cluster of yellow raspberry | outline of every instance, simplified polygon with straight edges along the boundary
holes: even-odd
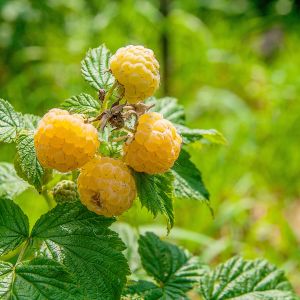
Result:
[[[134,133],[123,146],[124,154],[121,159],[100,156],[99,147],[98,130],[84,116],[77,114],[70,114],[67,110],[57,109],[51,109],[40,121],[34,137],[34,141],[37,157],[42,166],[63,172],[67,172],[80,168],[80,174],[77,183],[80,201],[89,209],[100,215],[109,216],[117,216],[130,208],[136,196],[136,187],[131,168],[138,172],[142,172],[150,174],[157,174],[166,172],[172,167],[179,155],[182,139],[171,122],[163,118],[161,114],[154,112],[146,112],[139,117],[135,127]],[[141,46],[128,46],[118,50],[110,61],[110,69],[119,84],[124,86],[125,93],[124,97],[127,103],[135,103],[153,95],[159,84],[159,65],[152,51]],[[57,185],[54,191],[58,203],[63,202],[67,195],[72,194],[76,200],[77,191],[70,182]],[[99,115],[103,114],[102,110]]]

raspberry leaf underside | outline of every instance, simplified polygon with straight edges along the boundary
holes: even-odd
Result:
[[[64,101],[61,105],[62,108],[67,110],[72,113],[77,113],[86,115],[90,117],[96,117],[99,112],[101,107],[100,102],[96,100],[91,96],[90,95],[85,93],[81,93],[81,94],[72,97]]]
[[[0,243],[0,255],[3,255],[16,248],[22,244],[29,236],[29,222],[27,217],[17,205],[13,201],[4,198],[0,198],[0,238],[1,236]]]
[[[220,132],[215,129],[192,129],[185,126],[179,124],[175,124],[175,126],[180,135],[182,136],[184,145],[185,144],[187,144],[199,141],[203,141],[203,140],[212,144],[226,145],[227,141],[224,136]]]
[[[114,222],[114,218],[106,218],[89,211],[81,204],[77,203],[65,203],[57,206],[38,220],[32,231],[32,238],[35,243],[41,246],[40,254],[62,263],[75,278],[83,293],[85,299],[118,299],[126,280],[129,270],[126,260],[122,253],[125,248],[125,246],[116,233],[107,228]]]
[[[138,196],[142,206],[144,206],[156,217],[160,213],[164,215],[167,219],[168,225],[168,231],[172,228],[174,224],[173,201],[173,184],[174,178],[172,172],[167,172],[163,174],[155,175],[151,175],[144,173],[134,172],[135,176]]]
[[[0,262],[0,279],[1,283],[0,288],[0,295],[1,299],[10,299],[14,300],[19,299],[38,299],[42,300],[51,299],[55,299],[60,300],[64,299],[69,300],[78,299],[82,299],[79,295],[77,288],[73,281],[72,277],[67,272],[63,266],[52,260],[45,258],[36,258],[30,261],[23,261],[15,266],[8,262]]]
[[[186,251],[170,243],[162,241],[153,233],[148,232],[139,238],[139,253],[143,267],[149,276],[153,278],[156,283],[144,280],[140,280],[128,286],[128,287],[124,294],[138,295],[146,299],[188,299],[186,293],[193,288],[195,284],[199,281],[199,277],[201,273],[201,265],[198,258],[192,256]]]
[[[149,97],[146,102],[149,105],[156,105],[150,110],[160,113],[167,119],[172,122],[181,136],[184,144],[188,144],[199,141],[205,141],[214,144],[226,145],[227,143],[226,139],[220,132],[215,129],[191,129],[185,125],[185,114],[183,106],[178,103],[177,99],[170,97],[166,97],[159,99],[154,98],[156,97]]]
[[[19,134],[17,141],[17,155],[15,161],[16,168],[18,175],[31,184],[40,192],[43,184],[43,179],[46,172],[39,162],[37,158],[35,149],[34,144],[34,137],[33,132],[28,131],[24,131]]]
[[[239,257],[235,257],[218,266],[215,270],[208,271],[200,278],[200,295],[206,300],[236,299],[237,300],[255,299],[264,300],[294,300],[299,299],[294,293],[290,284],[287,280],[283,272],[267,262],[267,261],[259,259],[251,261],[243,259]]]
[[[34,130],[36,129],[41,118],[38,116],[31,114],[24,114],[23,117],[24,125],[24,129],[30,130]]]
[[[184,109],[182,105],[178,104],[178,100],[176,98],[168,97],[157,99],[155,97],[151,97],[147,99],[146,104],[149,105],[155,105],[151,109],[150,111],[161,113],[164,117],[166,119],[167,119],[175,124],[185,124],[185,114]]]
[[[91,49],[87,52],[86,57],[82,60],[81,65],[81,71],[84,78],[94,89],[98,90],[102,89],[107,90],[113,85],[115,79],[109,70],[109,61],[111,54],[104,44],[103,44],[98,47]]]
[[[20,194],[29,187],[29,184],[20,178],[17,174],[15,170],[13,165],[9,163],[1,162],[0,165],[0,197],[5,197],[11,199],[15,197]]]
[[[16,112],[10,103],[2,99],[0,99],[0,142],[4,142],[9,143],[13,142],[17,136],[18,132],[24,127],[22,116],[20,113]]]

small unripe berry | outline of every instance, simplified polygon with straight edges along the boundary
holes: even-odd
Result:
[[[144,172],[150,174],[157,174],[166,172],[171,168],[178,157],[180,152],[182,139],[171,122],[163,118],[161,114],[154,112],[149,112],[142,115],[139,119],[137,129],[133,140],[129,144],[125,144],[124,149],[124,162],[138,172]]]
[[[73,181],[69,180],[64,180],[60,182],[53,188],[53,196],[55,201],[59,204],[65,203],[68,202],[74,202],[79,200],[79,196],[77,191],[77,187],[75,183]]]
[[[90,210],[100,215],[103,215],[108,217],[120,215],[128,209],[130,208],[136,196],[136,189],[135,182],[130,170],[128,168],[121,160],[105,157],[96,156],[83,167],[80,172],[77,183],[81,202]]]
[[[110,70],[120,84],[124,85],[125,93],[124,98],[130,103],[136,103],[152,96],[159,86],[160,79],[159,70],[159,64],[154,55],[153,51],[142,46],[136,46],[130,45],[119,49],[110,59]]]
[[[52,109],[42,118],[40,122],[34,137],[34,142],[37,155],[39,161],[43,167],[55,169],[62,172],[65,172],[73,170],[82,166],[94,156],[99,146],[98,135],[96,128],[90,124],[84,123],[84,119],[79,115],[72,115],[67,111],[59,109]]]

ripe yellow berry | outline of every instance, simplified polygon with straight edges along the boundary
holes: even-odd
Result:
[[[150,174],[157,174],[165,172],[171,168],[178,157],[180,152],[182,139],[171,122],[163,118],[161,114],[153,112],[149,112],[142,115],[139,119],[137,129],[133,141],[127,145],[124,146],[124,162],[138,172],[144,172]]]
[[[136,46],[130,45],[119,49],[110,59],[110,69],[118,82],[124,86],[125,93],[124,98],[130,103],[136,103],[152,96],[159,86],[160,79],[159,70],[159,64],[154,55],[153,51],[142,46]]]
[[[81,170],[77,183],[81,202],[90,210],[100,215],[103,215],[108,217],[120,215],[125,211],[130,208],[136,196],[136,188],[134,179],[129,169],[121,160],[105,157],[96,156],[96,157],[87,163]]]
[[[52,109],[41,119],[34,137],[34,141],[37,157],[42,166],[55,169],[62,172],[65,172],[73,170],[82,166],[90,160],[95,154],[99,146],[98,136],[96,128],[89,124],[85,124],[83,118],[79,115],[72,115],[67,111],[59,109]]]

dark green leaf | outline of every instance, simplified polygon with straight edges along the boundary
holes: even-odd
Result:
[[[174,178],[171,172],[166,173],[157,175],[151,175],[144,173],[139,173],[135,172],[135,176],[137,188],[138,196],[142,206],[144,206],[156,217],[159,212],[165,215],[168,221],[168,228],[172,228],[174,223],[173,204],[172,205],[173,191],[173,182]]]
[[[35,186],[38,191],[40,191],[42,187],[43,183],[43,178],[45,174],[45,170],[44,169],[39,162],[36,155],[34,144],[34,139],[33,132],[26,132],[24,131],[19,134],[17,141],[17,157],[15,162],[17,171],[20,176],[31,184]]]
[[[0,164],[0,197],[5,197],[11,199],[12,199],[21,193],[29,187],[29,185],[18,176],[12,164],[3,162],[1,163]]]
[[[71,277],[60,264],[52,260],[45,258],[37,258],[30,261],[26,261],[19,263],[15,268],[12,264],[5,262],[0,262],[0,293],[1,299],[13,300],[24,299],[55,300],[82,299],[75,284],[74,283]]]
[[[175,179],[174,183],[175,191],[175,197],[180,198],[190,199],[207,202],[209,199],[209,194],[202,180],[201,174],[195,165],[191,162],[189,153],[182,149],[179,156],[172,169],[173,174]]]
[[[125,295],[130,295],[143,296],[143,298],[135,298],[138,299],[151,300],[160,299],[164,299],[164,294],[163,289],[152,282],[144,280],[140,280],[129,284],[129,285],[125,291]]]
[[[100,107],[100,102],[96,100],[91,96],[88,94],[84,93],[80,94],[81,95],[71,97],[71,98],[64,101],[61,105],[62,108],[67,110],[72,113],[76,113],[83,114],[87,115],[91,117],[97,116],[98,113],[99,115]]]
[[[1,198],[0,201],[0,255],[3,255],[16,248],[22,244],[29,236],[29,222],[27,217],[22,211],[18,205],[17,205],[11,200]]]
[[[0,99],[0,142],[4,142],[9,143],[14,141],[16,137],[18,132],[23,128],[23,122],[22,118],[20,114],[16,112],[10,103],[2,99]]]
[[[25,114],[23,115],[24,129],[31,130],[35,130],[37,127],[40,120],[40,117],[35,115],[29,114]]]
[[[91,49],[87,52],[86,57],[82,60],[81,65],[81,70],[82,74],[85,79],[91,86],[97,90],[102,89],[108,90],[114,82],[114,78],[109,69],[109,61],[111,54],[104,44],[103,44],[97,48]]]
[[[184,124],[185,122],[185,115],[183,106],[178,104],[178,103],[177,99],[169,97],[161,98],[162,99],[157,99],[154,97],[150,97],[146,102],[147,105],[152,105],[152,104],[156,105],[149,111],[153,111],[161,113],[165,119],[167,119],[172,122],[176,124]]]
[[[191,129],[185,126],[177,124],[175,124],[175,126],[178,132],[182,137],[185,144],[188,144],[194,142],[203,140],[203,139],[208,141],[211,142],[209,143],[226,145],[227,143],[226,139],[225,138],[221,133],[214,129],[207,129],[209,130],[201,129]]]
[[[294,300],[298,299],[294,293],[290,284],[284,275],[284,272],[278,269],[264,260],[259,260],[249,261],[238,257],[234,257],[223,264],[219,265],[215,270],[207,272],[201,277],[200,284],[200,290],[201,294],[205,300],[223,300],[228,299],[241,300],[245,300],[249,299],[254,300]]]
[[[122,252],[125,248],[123,242],[119,239],[117,234],[108,228],[114,220],[113,218],[106,218],[89,211],[80,203],[66,203],[57,206],[38,220],[32,231],[32,237],[34,241],[42,247],[41,253],[60,262],[65,265],[70,272],[75,275],[86,299],[118,299],[126,280],[126,276],[129,272],[128,266]]]
[[[187,292],[192,289],[199,279],[201,272],[201,265],[197,257],[192,257],[189,253],[170,243],[161,241],[155,234],[149,232],[139,238],[139,252],[143,266],[148,275],[154,278],[157,284],[150,282],[141,280],[129,286],[125,293],[132,294],[136,294],[141,296],[145,299],[153,300],[158,299],[188,299],[186,295]]]

